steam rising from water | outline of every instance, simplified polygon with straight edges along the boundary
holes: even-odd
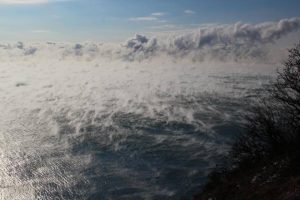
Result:
[[[165,46],[155,40],[140,36],[127,42],[125,47],[118,47],[105,44],[31,44],[1,45],[0,82],[0,157],[0,199],[160,199],[188,197],[203,184],[207,174],[228,150],[233,136],[241,132],[241,123],[244,110],[258,91],[262,92],[272,78],[274,67],[267,64],[253,62],[237,63],[235,59],[225,62],[220,63],[220,57],[216,55],[216,60],[208,62],[191,61],[190,54],[197,55],[191,52],[203,51],[207,54],[205,43],[214,46],[227,38],[226,51],[235,54],[239,50],[228,51],[228,47],[236,43],[235,39],[229,37],[229,28],[216,28],[214,38],[208,37],[211,31],[201,30],[195,39],[189,34]],[[256,35],[253,39],[254,43],[263,43],[274,40],[299,26],[299,18],[279,21],[273,25],[263,24],[253,26],[236,24],[234,32],[235,36],[244,41],[248,41],[246,34]],[[188,42],[198,40],[198,47]],[[166,55],[155,56],[159,52],[167,52]],[[179,53],[184,59],[174,59]],[[242,42],[241,48],[247,47]]]

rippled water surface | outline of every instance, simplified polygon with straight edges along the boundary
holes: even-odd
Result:
[[[179,199],[183,197],[189,197],[202,186],[208,173],[222,158],[227,152],[233,137],[242,132],[241,122],[244,111],[258,91],[269,83],[270,77],[263,72],[254,74],[249,66],[221,66],[205,64],[197,64],[153,62],[146,63],[104,62],[80,60],[46,61],[36,61],[29,58],[1,63],[0,74],[0,157],[0,199],[50,199]]]

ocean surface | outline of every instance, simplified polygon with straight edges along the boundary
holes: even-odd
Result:
[[[234,137],[243,132],[242,124],[245,111],[257,96],[270,83],[272,67],[253,64],[248,64],[177,61],[163,59],[139,61],[89,59],[84,57],[60,58],[42,58],[37,55],[13,56],[1,60],[0,68],[0,200],[33,200],[38,199],[49,200],[60,199],[64,200],[139,199],[188,199],[203,186],[210,171],[223,160],[229,149]]]

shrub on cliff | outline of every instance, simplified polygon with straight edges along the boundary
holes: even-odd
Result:
[[[262,158],[276,156],[283,154],[287,154],[291,153],[295,155],[299,155],[300,148],[300,43],[293,48],[289,50],[289,55],[282,65],[284,65],[283,69],[279,71],[276,81],[271,86],[266,96],[259,101],[258,105],[252,108],[252,109],[247,116],[247,122],[246,127],[247,133],[237,139],[232,149],[232,157],[234,161],[239,164],[244,163],[254,162]]]

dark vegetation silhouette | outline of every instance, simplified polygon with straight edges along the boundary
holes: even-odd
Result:
[[[289,50],[289,55],[284,64],[283,70],[278,73],[277,79],[267,92],[267,96],[262,98],[256,106],[252,108],[252,109],[246,117],[247,121],[246,127],[247,133],[239,138],[233,146],[232,151],[232,157],[234,161],[240,164],[250,162],[254,162],[265,157],[276,156],[281,154],[290,153],[294,154],[299,151],[300,147],[300,42],[296,47]]]
[[[245,133],[237,138],[228,157],[230,165],[216,169],[210,174],[208,182],[201,194],[195,196],[195,199],[294,199],[300,199],[300,43],[293,48],[289,50],[289,56],[283,63],[283,69],[278,70],[277,78],[267,91],[249,111],[246,116]]]

